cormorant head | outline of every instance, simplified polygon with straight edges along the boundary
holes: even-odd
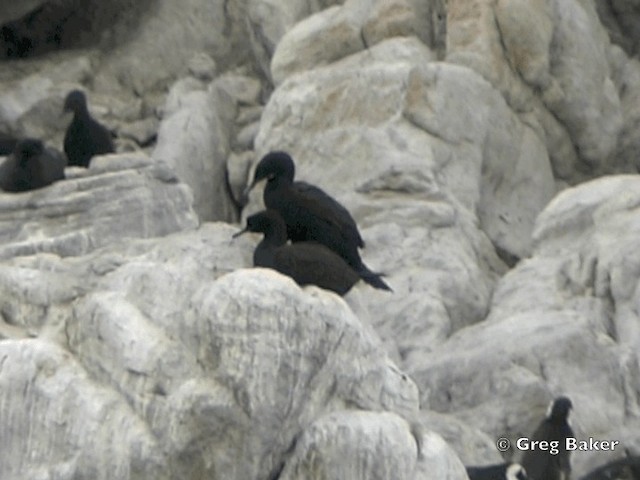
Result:
[[[566,421],[568,417],[569,412],[572,408],[572,402],[568,397],[563,396],[555,398],[551,406],[550,411],[547,417],[549,419],[559,421]]]
[[[263,233],[264,235],[277,240],[282,243],[286,243],[286,225],[280,214],[276,211],[271,209],[267,209],[247,217],[247,226],[241,231],[233,235],[233,239],[247,232]]]
[[[511,463],[508,467],[506,471],[506,480],[527,480],[528,478],[525,469],[520,464],[516,463]]]
[[[282,178],[292,184],[295,172],[294,162],[289,154],[283,151],[273,151],[264,156],[259,163],[255,171],[252,187],[258,182],[265,178],[269,181]]]
[[[64,112],[72,112],[76,113],[87,109],[87,104],[86,95],[80,90],[74,90],[69,92],[65,100],[64,106],[63,108]]]
[[[43,153],[44,149],[44,146],[41,140],[31,138],[27,138],[20,141],[16,144],[13,154],[18,162],[19,165],[23,166],[27,164],[29,160]]]

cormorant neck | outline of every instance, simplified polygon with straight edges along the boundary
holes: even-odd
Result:
[[[278,247],[285,244],[287,240],[286,229],[271,226],[271,228],[264,233],[264,237],[261,243],[265,246],[271,248]]]

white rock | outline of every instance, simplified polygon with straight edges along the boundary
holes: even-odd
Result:
[[[162,457],[162,447],[123,399],[108,387],[97,385],[67,351],[54,344],[36,339],[21,340],[4,340],[0,342],[0,355],[3,360],[0,372],[0,423],[4,426],[0,434],[2,455],[4,460],[0,466],[0,474],[4,480],[17,480],[27,478],[57,478],[61,479],[86,478],[102,479],[115,478],[150,478],[167,479],[172,478]]]
[[[322,417],[305,430],[296,443],[293,456],[287,463],[281,475],[282,480],[304,479],[316,477],[331,479],[413,479],[418,453],[416,441],[412,436],[407,422],[392,414],[365,412],[353,412],[345,411],[335,413]]]
[[[90,169],[79,169],[75,176],[68,168],[67,179],[42,189],[16,194],[0,193],[0,257],[7,258],[19,255],[29,255],[39,252],[51,252],[63,256],[74,256],[81,255],[124,238],[145,238],[165,235],[183,229],[191,229],[197,226],[197,220],[191,208],[192,196],[187,186],[178,182],[173,173],[165,167],[155,164],[150,158],[140,154],[112,155],[93,158]]]
[[[170,93],[165,108],[165,116],[160,125],[157,144],[152,154],[154,159],[164,161],[172,167],[180,180],[189,185],[194,195],[194,208],[201,221],[222,220],[229,220],[233,218],[233,210],[226,187],[225,176],[225,163],[229,150],[229,139],[230,125],[235,115],[235,106],[227,96],[219,92],[214,83],[206,90],[197,89],[199,83],[194,80],[176,83],[174,93]]]

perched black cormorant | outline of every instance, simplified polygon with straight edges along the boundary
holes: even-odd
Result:
[[[363,280],[376,288],[392,291],[390,287],[382,280],[380,274],[371,271],[362,261],[358,249],[364,247],[364,242],[350,213],[339,203],[320,189],[305,182],[294,182],[295,165],[288,153],[281,151],[273,151],[263,157],[256,168],[251,188],[262,179],[268,179],[264,192],[264,201],[266,208],[278,211],[286,224],[287,237],[293,242],[311,241],[320,243],[338,254],[357,272]]]
[[[292,278],[300,285],[307,285],[312,284],[335,292],[342,295],[346,294],[361,277],[338,255],[324,246],[314,242],[299,242],[288,245],[285,222],[276,210],[266,210],[247,217],[247,227],[233,236],[236,237],[248,231],[263,233],[264,237],[254,251],[253,260],[254,266],[269,268],[273,269]]]
[[[570,460],[570,452],[566,447],[566,439],[575,435],[567,420],[572,404],[569,398],[562,396],[554,399],[549,413],[535,431],[529,441],[532,446],[536,442],[546,442],[547,449],[540,448],[540,443],[535,444],[531,449],[525,451],[520,463],[525,469],[530,480],[568,480],[571,471]]]
[[[465,467],[470,480],[528,480],[525,469],[519,463],[503,463],[488,466],[470,467]]]
[[[45,147],[41,140],[28,138],[19,141],[11,154],[0,167],[0,189],[9,192],[22,192],[37,189],[49,185],[58,180],[64,179],[64,169],[66,165],[66,160],[61,152]]]
[[[67,129],[64,139],[64,150],[68,158],[69,165],[88,167],[92,156],[111,153],[115,151],[109,130],[92,118],[88,110],[86,96],[81,90],[73,90],[67,95],[64,105],[64,112],[74,112],[74,118]]]

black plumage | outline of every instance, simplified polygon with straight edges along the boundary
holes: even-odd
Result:
[[[18,141],[17,139],[7,134],[0,132],[0,156],[5,156],[11,154],[15,148]]]
[[[566,448],[566,438],[574,436],[574,432],[568,422],[568,417],[572,404],[569,398],[563,396],[555,399],[548,415],[541,423],[530,438],[530,443],[543,441],[558,450],[549,449],[545,450],[539,447],[526,450],[520,462],[527,472],[529,479],[534,480],[568,480],[571,471],[570,460],[570,452]]]
[[[314,242],[299,242],[288,245],[285,223],[279,213],[273,210],[267,210],[248,216],[246,228],[233,236],[235,237],[247,231],[263,233],[264,237],[253,252],[253,265],[273,269],[292,278],[301,286],[312,284],[335,292],[341,295],[345,295],[360,278],[358,274],[339,256],[324,246]]]
[[[525,470],[519,463],[507,463],[497,464],[486,466],[475,466],[465,467],[470,480],[527,480],[528,478]]]
[[[390,287],[382,280],[380,274],[371,271],[361,260],[358,248],[364,248],[364,242],[351,215],[341,204],[317,187],[301,181],[294,182],[295,168],[294,162],[286,152],[274,151],[264,156],[256,168],[251,188],[259,181],[266,178],[267,182],[264,192],[264,201],[266,208],[278,211],[286,224],[287,237],[293,242],[313,241],[321,244],[335,252],[347,262],[359,275],[363,280],[376,288],[392,291]]]
[[[88,167],[92,156],[111,153],[115,151],[110,131],[90,116],[85,95],[81,90],[73,90],[67,95],[64,106],[64,112],[73,112],[74,116],[67,129],[64,139],[64,150],[68,158],[69,165]]]
[[[58,180],[64,179],[64,169],[66,165],[66,160],[61,152],[45,147],[41,140],[28,138],[20,141],[16,145],[13,152],[0,167],[0,189],[9,192],[22,192],[37,189],[49,185]]]

